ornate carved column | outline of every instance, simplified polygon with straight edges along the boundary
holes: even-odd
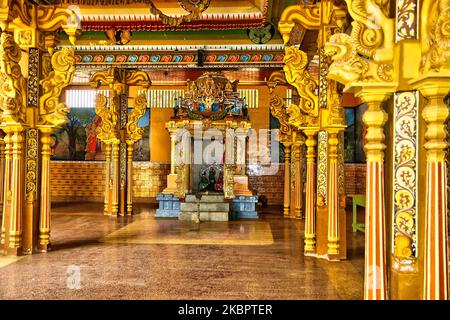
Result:
[[[329,136],[328,139],[329,151],[328,156],[329,160],[328,183],[328,190],[327,195],[328,199],[327,203],[328,205],[328,223],[327,234],[328,244],[327,255],[329,260],[339,260],[340,252],[340,246],[339,239],[340,241],[339,226],[339,205],[338,182],[338,144],[339,140],[338,137],[339,129],[328,129]]]
[[[244,121],[240,123],[240,127],[236,128],[235,132],[236,134],[236,163],[237,171],[234,177],[234,192],[236,196],[249,196],[253,195],[248,186],[248,177],[246,174],[246,160],[247,150],[246,146],[247,142],[247,136],[249,131],[251,127],[250,123]]]
[[[50,135],[52,131],[52,127],[48,126],[40,126],[41,138],[41,189],[40,208],[39,231],[38,250],[41,252],[47,252],[50,248],[50,230],[51,226],[50,221],[51,218],[50,213],[51,208],[50,187],[50,169],[51,147],[52,140]]]
[[[294,153],[295,157],[294,162],[294,172],[295,170],[294,178],[295,176],[294,184],[294,188],[295,192],[294,201],[295,206],[294,213],[294,217],[297,219],[303,219],[302,207],[303,183],[302,185],[303,179],[301,163],[301,150],[304,143],[303,138],[299,133],[297,133],[298,137],[297,136],[293,144],[294,148]]]
[[[5,146],[4,137],[3,133],[0,133],[0,210],[3,211],[4,193],[4,186],[6,178],[5,175]],[[1,236],[0,234],[0,238],[1,240]]]
[[[120,140],[116,139],[112,139],[112,185],[111,208],[111,215],[116,216],[119,211],[119,187],[120,169],[120,165],[119,161],[120,157]]]
[[[104,141],[105,149],[105,189],[104,210],[104,214],[106,215],[110,215],[111,205],[111,200],[112,196],[110,187],[111,175],[111,163],[112,143],[109,141]]]
[[[132,202],[133,200],[133,159],[134,143],[140,139],[141,139],[144,132],[144,129],[137,126],[138,121],[145,113],[147,106],[147,101],[146,96],[144,93],[136,97],[133,109],[128,115],[128,121],[126,124],[126,132],[127,154],[127,197],[126,201],[127,207],[127,214],[132,214],[133,210]]]
[[[284,171],[285,169],[284,176],[284,198],[283,213],[284,217],[289,217],[290,213],[290,197],[291,175],[291,147],[292,143],[289,141],[287,141],[283,143],[284,147]]]
[[[175,126],[175,122],[171,121],[169,121],[166,125],[167,130],[169,131],[171,142],[171,160],[170,173],[167,177],[167,186],[163,191],[162,193],[167,194],[175,194],[178,192],[177,183],[177,175],[175,165],[176,165],[175,160],[176,162],[175,155],[177,135],[178,128]]]
[[[315,187],[316,173],[315,166],[316,150],[317,140],[316,142],[317,129],[307,129],[303,131],[307,137],[306,142],[307,151],[306,152],[307,163],[306,174],[306,185],[305,216],[305,244],[304,251],[305,255],[314,255],[316,252],[316,228],[315,205],[315,200],[316,192]]]
[[[3,198],[4,200],[2,210],[2,221],[1,240],[1,244],[5,244],[6,234],[6,226],[9,225],[10,205],[10,189],[11,177],[10,179],[11,173],[11,137],[10,133],[6,132],[3,140],[5,144],[5,163],[3,191]]]
[[[386,147],[385,143],[384,126],[388,118],[387,114],[383,109],[382,104],[389,96],[388,90],[379,87],[372,90],[361,91],[356,94],[367,104],[368,108],[363,117],[363,121],[367,128],[365,149],[367,165],[366,174],[367,178],[366,185],[366,214],[365,223],[366,227],[365,256],[365,277],[364,296],[366,300],[383,300],[387,298],[386,239],[385,205],[384,172],[384,151]]]
[[[444,101],[450,90],[450,72],[445,73],[441,70],[441,74],[433,74],[417,80],[413,83],[425,97],[427,101],[422,111],[422,116],[427,125],[425,134],[426,164],[426,192],[424,261],[424,299],[431,300],[448,300],[448,267],[447,196],[446,188],[447,184],[446,150],[448,146],[446,124],[449,114],[449,108]]]
[[[23,147],[24,141],[23,134],[24,128],[21,126],[10,127],[3,130],[10,130],[12,147],[11,152],[11,172],[10,207],[10,214],[9,229],[7,233],[8,237],[8,252],[14,254],[18,254],[21,252],[22,244],[22,216],[24,176],[23,173]]]
[[[133,210],[132,201],[132,197],[133,191],[132,193],[133,181],[132,177],[133,157],[133,150],[134,142],[132,141],[127,141],[127,178],[128,176],[127,183],[127,200],[126,198],[127,209],[126,207],[127,214],[131,215]]]

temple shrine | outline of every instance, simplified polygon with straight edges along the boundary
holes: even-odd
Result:
[[[450,0],[162,0],[59,0],[53,1],[3,0],[0,6],[0,299],[135,299],[174,300],[185,299],[264,300],[332,299],[367,300],[449,300],[449,200],[450,8]]]

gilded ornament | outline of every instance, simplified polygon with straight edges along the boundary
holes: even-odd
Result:
[[[65,103],[59,101],[62,91],[65,87],[69,85],[72,80],[75,69],[74,48],[63,48],[62,50],[55,53],[51,59],[52,70],[45,79],[41,80],[42,94],[39,101],[40,107],[39,123],[42,125],[50,125],[58,127],[67,122],[67,115],[69,110]]]
[[[300,113],[311,116],[316,117],[318,116],[318,98],[315,92],[318,88],[318,84],[312,77],[307,70],[308,60],[306,53],[295,47],[285,47],[285,55],[284,59],[285,65],[283,69],[285,73],[286,80],[297,89],[300,101],[298,105],[292,104],[287,108],[290,110],[292,120],[289,121],[291,125],[299,126],[298,120],[294,118],[298,118]]]
[[[27,84],[26,80],[22,74],[20,65],[19,64],[21,57],[21,52],[20,48],[14,40],[13,35],[4,31],[0,37],[1,44],[0,51],[0,108],[3,112],[1,119],[2,122],[20,123],[25,123],[26,109],[26,95],[25,95]]]
[[[145,93],[142,93],[136,97],[134,101],[134,107],[128,115],[128,121],[126,125],[127,137],[127,141],[132,141],[134,142],[142,138],[143,132],[144,134],[144,129],[137,126],[137,124],[140,118],[145,114],[147,106],[147,101]]]

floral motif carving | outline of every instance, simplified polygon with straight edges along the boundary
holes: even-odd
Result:
[[[393,196],[394,208],[393,217],[394,235],[393,239],[394,245],[394,253],[397,257],[408,258],[417,256],[416,233],[417,205],[417,176],[418,154],[417,146],[418,128],[418,97],[417,92],[400,92],[395,94],[394,123],[395,123],[394,140],[394,185]]]

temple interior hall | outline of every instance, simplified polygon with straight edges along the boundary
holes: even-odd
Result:
[[[6,0],[0,7],[0,299],[77,300],[261,300],[449,300],[449,207],[448,151],[450,122],[450,0],[162,0],[60,0],[52,1]]]

